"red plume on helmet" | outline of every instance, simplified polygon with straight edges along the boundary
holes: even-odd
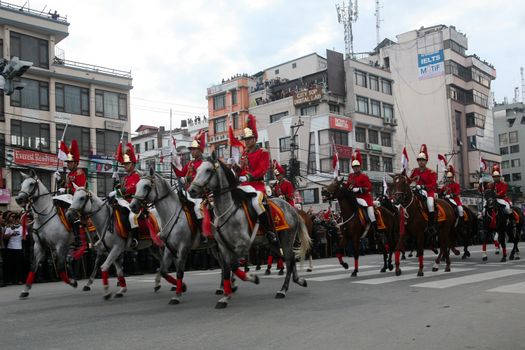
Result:
[[[500,176],[501,174],[500,166],[498,164],[494,164],[492,167],[492,175]]]
[[[206,145],[206,135],[204,131],[202,130],[200,130],[194,138],[189,148],[189,149],[194,148],[200,149],[201,152],[204,152],[204,149]]]
[[[136,164],[137,162],[137,160],[135,154],[133,145],[131,143],[127,143],[126,155],[129,157],[129,161],[132,163]],[[125,162],[126,161],[126,157],[124,157]]]
[[[245,127],[244,132],[243,139],[244,139],[252,137],[258,138],[258,133],[256,125],[256,117],[251,114],[249,114],[246,121],[246,129]]]
[[[417,159],[424,159],[428,161],[429,158],[428,157],[427,145],[426,144],[422,144],[420,148],[420,153],[418,155]]]
[[[123,156],[122,145],[122,141],[121,141],[118,146],[117,151],[116,158],[119,163],[123,163],[124,161]]]
[[[355,149],[357,150],[352,154],[352,159],[351,166],[361,166],[362,164],[362,157],[361,153],[359,149]]]
[[[79,162],[80,158],[80,155],[77,141],[75,140],[77,139],[73,139],[69,148],[69,153],[68,151],[66,162]]]
[[[279,175],[280,174],[284,176],[285,175],[285,171],[283,167],[274,159],[273,162],[273,166],[275,175]]]

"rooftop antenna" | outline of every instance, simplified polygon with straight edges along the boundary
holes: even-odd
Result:
[[[376,42],[378,46],[380,42],[380,22],[382,21],[380,15],[380,10],[381,6],[380,4],[380,0],[376,0],[375,5],[376,26]]]
[[[525,103],[525,82],[524,67],[521,67],[520,70],[521,77],[521,81],[522,99],[522,103]]]
[[[515,87],[514,92],[513,104],[514,103],[518,103],[519,101],[519,87]]]
[[[338,17],[338,22],[344,26],[345,53],[346,58],[354,58],[353,38],[352,27],[352,23],[357,21],[358,15],[358,0],[353,0],[343,1],[343,2],[339,4],[336,4],[336,8]]]

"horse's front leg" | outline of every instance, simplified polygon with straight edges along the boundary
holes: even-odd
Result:
[[[29,296],[29,291],[32,287],[32,285],[36,276],[36,273],[45,256],[45,253],[37,238],[34,242],[34,256],[30,271],[27,276],[25,285],[23,290],[18,297],[23,300]]]
[[[223,281],[222,283],[224,296],[220,298],[216,304],[215,309],[223,309],[227,307],[232,295],[231,270],[231,262],[232,260],[231,253],[225,249],[221,249],[222,273]]]
[[[383,273],[386,272],[388,265],[387,258],[388,260],[388,244],[386,244],[382,241],[384,240],[380,240],[378,245],[380,248],[382,252],[383,258],[383,266],[380,271],[381,272]]]
[[[67,271],[66,260],[69,248],[70,247],[66,244],[57,247],[57,262],[56,260],[57,267],[57,271],[61,280],[74,288],[77,288],[78,284],[76,280],[69,278]]]
[[[347,242],[346,233],[346,229],[343,225],[341,228],[341,234],[342,236],[339,241],[338,245],[336,249],[336,256],[338,260],[340,265],[346,270],[350,267],[349,266],[343,259]]]
[[[353,256],[354,258],[354,269],[352,273],[351,272],[351,277],[356,277],[358,272],[359,272],[359,265],[360,245],[360,236],[358,235],[357,234],[353,240],[354,250]]]
[[[186,287],[183,281],[184,275],[184,271],[188,254],[190,250],[189,247],[181,247],[178,252],[178,256],[176,260],[176,277],[177,275],[176,285],[175,296],[171,298],[169,304],[174,305],[179,304],[181,301],[182,293],[186,291]]]
[[[502,233],[498,235],[500,236],[498,238],[499,244],[501,247],[502,253],[502,257],[500,261],[501,262],[506,262],[507,260],[506,238],[506,231],[501,229]],[[510,230],[511,229],[510,227],[506,227],[506,229]]]
[[[114,295],[109,290],[109,270],[110,266],[114,264],[115,262],[122,254],[125,250],[126,245],[126,241],[119,239],[113,246],[110,251],[106,259],[100,267],[101,271],[101,277],[103,285],[104,293],[103,298],[108,301]]]
[[[416,238],[417,252],[418,261],[419,265],[418,269],[417,276],[420,277],[424,276],[423,267],[424,269],[424,241],[425,243],[424,234],[424,228],[422,227],[421,229],[416,232],[419,232]]]
[[[127,291],[127,286],[126,281],[124,276],[123,263],[123,255],[122,255],[115,261],[114,265],[116,270],[118,282],[118,285],[120,289],[115,293],[115,298],[122,298]]]
[[[101,258],[104,253],[98,250],[96,250],[96,255],[92,272],[86,284],[83,288],[83,291],[89,291],[91,290],[91,286],[93,283],[96,276],[96,274],[100,266],[102,259],[103,258]]]

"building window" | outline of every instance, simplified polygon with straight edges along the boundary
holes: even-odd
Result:
[[[96,147],[97,155],[114,156],[121,139],[121,132],[111,130],[101,129],[96,129]],[[124,132],[123,140],[123,144],[127,143],[128,138],[128,134]]]
[[[366,143],[366,130],[365,128],[357,127],[356,126],[355,131],[356,142],[359,142]]]
[[[368,106],[368,98],[360,96],[356,96],[357,102],[357,112],[364,113],[362,114],[367,114],[369,113]]]
[[[510,147],[510,151],[511,155],[513,153],[519,153],[519,144],[515,145],[511,145]]]
[[[19,171],[11,171],[12,186],[11,193],[11,197],[17,196],[21,189],[21,185],[24,179]],[[49,189],[51,189],[51,172],[37,169],[38,168],[33,168],[37,176],[42,183]],[[105,195],[110,192],[106,192]],[[111,180],[111,175],[110,178]]]
[[[145,151],[150,151],[155,149],[155,140],[149,140],[144,143],[145,149]]]
[[[367,87],[366,73],[358,70],[355,70],[355,84],[359,86],[366,87]]]
[[[127,120],[127,96],[124,94],[100,90],[95,90],[95,112],[96,116],[112,119]]]
[[[220,94],[222,95],[217,95],[213,97],[213,106],[214,110],[220,110],[225,108],[225,94]]]
[[[48,41],[19,33],[11,31],[10,34],[10,51],[11,57],[17,56],[22,60],[33,62],[34,66],[42,68],[49,69],[49,64]]]
[[[369,139],[369,143],[374,144],[379,144],[379,132],[376,130],[369,129],[368,132]]]
[[[72,140],[76,139],[78,143],[79,149],[80,154],[87,157],[91,154],[90,135],[90,129],[88,128],[69,125],[64,136],[64,139],[67,144],[70,145]],[[59,141],[64,131],[65,124],[56,124],[56,128],[57,150],[59,146]]]
[[[97,196],[102,197],[104,197],[108,195],[108,193],[112,191],[114,186],[114,182],[111,176],[111,174],[107,174],[97,173],[96,179],[97,181]]]
[[[299,115],[303,116],[307,116],[305,115],[311,116],[315,116],[317,113],[317,105],[313,105],[315,106],[302,107],[300,111],[301,114]]]
[[[381,171],[380,162],[380,156],[370,155],[370,170],[373,171]]]
[[[279,146],[280,152],[286,152],[290,151],[290,137],[279,138]]]
[[[295,69],[297,67],[297,63],[292,63],[292,68]]]
[[[56,111],[74,114],[84,115],[89,116],[89,89],[80,87],[56,83],[55,86],[55,93]]]
[[[348,132],[343,131],[333,130],[329,129],[331,130],[323,130],[319,131],[319,144],[322,145],[330,145],[332,144],[348,146]],[[330,156],[332,155],[330,152]]]
[[[275,75],[279,74],[279,69],[275,69],[274,74],[277,74]]]
[[[4,134],[0,134],[0,168],[6,167],[5,154],[5,136]],[[11,166],[11,164],[8,165]],[[5,186],[5,181],[4,184]]]
[[[508,145],[508,138],[507,133],[502,133],[504,134],[499,134],[499,145],[502,146]]]
[[[369,75],[369,83],[370,89],[377,91],[379,91],[379,79],[378,77],[373,75]]]
[[[511,162],[511,167],[520,167],[520,159],[513,159]]]
[[[286,112],[277,113],[277,114],[270,115],[270,122],[272,123],[277,121],[286,116],[288,116],[288,111],[284,111]]]
[[[384,120],[387,121],[391,122],[393,120],[394,116],[394,110],[393,105],[383,103],[383,112]]]
[[[385,132],[381,132],[381,145],[387,147],[392,147],[392,137],[391,133]]]
[[[329,104],[329,112],[336,113],[340,113],[340,106],[335,104]]]
[[[518,131],[511,131],[513,132],[509,132],[509,143],[517,143],[518,141]]]
[[[215,134],[225,132],[226,130],[226,117],[219,117],[221,118],[216,118],[214,121],[214,132]]]
[[[46,82],[24,78],[20,78],[20,82],[26,85],[24,87],[22,90],[16,90],[11,96],[10,102],[11,106],[33,109],[49,111],[49,84]]]
[[[383,157],[383,171],[386,172],[390,173],[393,172],[393,159],[389,157]]]
[[[476,104],[480,105],[486,108],[488,108],[488,96],[482,93],[475,90],[472,90],[472,102]],[[467,100],[469,103],[468,99],[469,100],[470,95],[469,93]]]
[[[477,138],[474,134],[473,136],[468,136],[467,138],[468,146],[468,150],[471,151],[476,150],[477,148]]]
[[[477,127],[483,129],[485,128],[485,121],[486,117],[485,116],[478,113],[472,112],[466,114],[466,119],[467,127]]]
[[[319,189],[317,188],[313,188],[315,189],[310,189],[300,190],[301,197],[303,198],[303,204],[315,204],[319,202]]]
[[[509,161],[507,160],[501,162],[501,167],[502,169],[506,169],[509,168]]]
[[[367,171],[368,169],[368,155],[364,154],[362,154],[362,161],[361,168],[363,171]]]
[[[222,145],[217,145],[215,148],[216,153],[218,158],[224,158],[226,154],[226,147],[228,147],[224,144]]]
[[[389,95],[392,95],[392,84],[390,80],[387,80],[383,78],[381,79],[382,91],[382,92]]]
[[[512,181],[521,181],[521,173],[513,173],[512,176]]]
[[[231,90],[231,93],[232,105],[236,105],[238,103],[238,99],[237,97],[238,95],[237,90]]]
[[[466,49],[456,42],[450,39],[446,40],[444,40],[444,49],[450,49],[455,52],[461,54],[459,55],[465,56],[465,53]]]
[[[500,155],[504,155],[509,154],[509,152],[508,147],[500,147]]]
[[[0,91],[0,122],[5,122],[5,110],[4,99],[4,95],[3,91]]]
[[[19,120],[11,119],[11,145],[42,151],[50,151],[50,126],[46,123],[36,123],[24,122]]]
[[[232,119],[233,129],[239,129],[240,127],[239,118],[239,114],[237,113],[233,113],[232,115]]]
[[[136,153],[137,155],[141,153],[141,146],[140,148],[141,144],[140,143],[136,143],[134,146],[135,155]]]
[[[374,116],[381,117],[381,103],[378,101],[374,100],[370,100],[371,110],[371,114]]]
[[[490,88],[491,83],[491,79],[488,75],[481,71],[473,67],[471,69],[471,76],[472,80],[473,80],[484,86],[488,88]]]
[[[510,182],[510,174],[506,174],[504,175],[503,176],[505,182]]]
[[[445,62],[445,73],[448,74],[452,74],[457,76],[463,80],[467,82],[471,80],[471,74],[470,69],[464,67],[453,61],[448,60],[450,61]]]

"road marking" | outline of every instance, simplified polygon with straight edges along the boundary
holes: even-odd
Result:
[[[317,271],[302,273],[301,276],[302,277],[308,278],[310,280],[307,276],[322,274],[336,272],[349,271],[344,275],[348,277],[348,273],[350,273],[350,270],[344,270],[343,266],[338,268],[326,269],[325,269],[321,271]],[[277,272],[273,272],[273,274],[268,276],[259,274],[260,279],[261,278],[271,278],[275,279],[284,277],[281,275],[282,276],[277,275]],[[376,268],[379,269],[382,268],[376,265],[361,265],[359,268],[360,269]]]
[[[525,271],[521,270],[507,269],[502,270],[494,271],[489,272],[481,273],[455,278],[446,279],[412,285],[412,287],[435,288],[442,289],[461,285],[480,282],[489,280],[521,274],[525,273]]]
[[[519,283],[506,285],[495,288],[486,291],[491,292],[514,293],[517,294],[525,294],[525,282],[521,282]]]
[[[415,279],[429,277],[448,275],[448,274],[469,271],[475,269],[471,268],[453,268],[451,272],[446,272],[442,269],[436,272],[426,271],[424,277],[419,277],[415,274],[397,276],[393,276],[381,278],[377,278],[360,281],[356,281],[352,283],[376,285],[388,283]],[[408,270],[417,270],[417,267],[409,267],[402,269],[403,273]]]
[[[346,272],[348,273],[343,274],[339,274],[326,276],[316,277],[310,278],[306,277],[307,281],[315,281],[320,282],[336,280],[350,278],[350,271]],[[377,270],[372,271],[358,272],[358,274],[357,278],[362,277],[384,274]],[[419,268],[415,267],[407,267],[403,270],[406,271],[416,270]],[[351,277],[354,278],[356,277]]]

